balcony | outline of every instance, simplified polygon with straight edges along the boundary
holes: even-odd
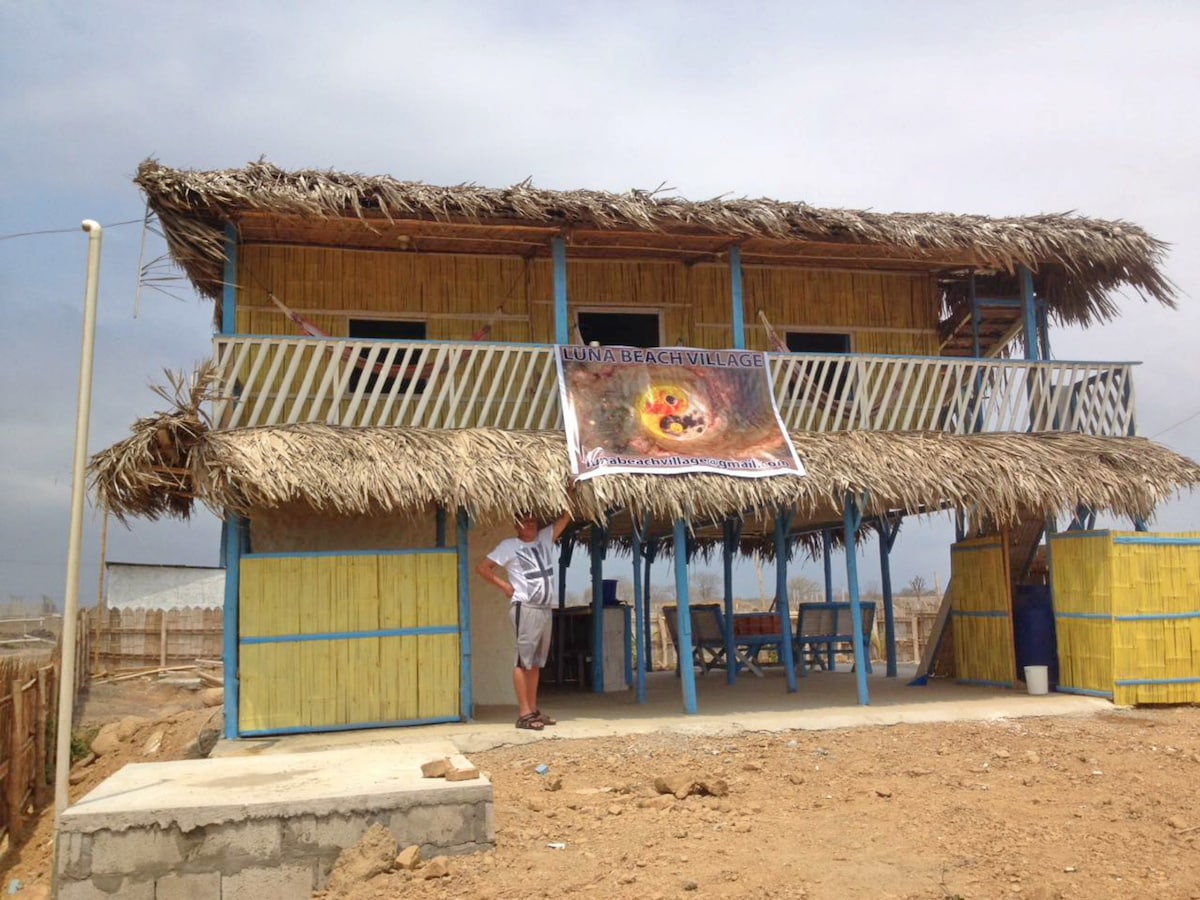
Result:
[[[551,430],[563,427],[553,346],[536,344],[221,336],[214,339],[215,379],[212,410],[214,426],[223,429],[319,422],[347,427],[493,428]],[[780,415],[789,431],[937,431],[961,434],[985,432],[1079,432],[1099,436],[1133,435],[1135,422],[1132,364],[892,356],[768,354],[768,362]]]

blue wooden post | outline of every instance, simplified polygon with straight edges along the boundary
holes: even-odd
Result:
[[[231,335],[236,333],[238,249],[237,232],[233,224],[226,224],[224,231],[225,239],[225,260],[223,272],[221,335]]]
[[[832,574],[832,530],[823,528],[822,538],[824,573],[825,603],[830,603],[834,602]],[[827,648],[826,670],[832,672],[835,667],[835,650],[831,642]]]
[[[869,700],[866,676],[866,662],[863,643],[864,639],[863,633],[855,548],[855,537],[862,520],[861,512],[853,495],[847,494],[844,509],[844,531],[847,566],[848,588],[850,599],[855,667],[858,701],[860,705],[869,705]]]
[[[590,534],[590,544],[592,591],[592,689],[594,693],[602,693],[604,689],[603,654],[604,646],[603,567],[606,539],[603,529],[593,523]]]
[[[724,636],[726,655],[726,682],[731,685],[735,683],[737,674],[736,653],[734,634],[734,609],[732,564],[734,551],[738,540],[739,524],[733,520],[726,520],[723,524],[723,565],[724,587],[724,617],[725,631]]]
[[[968,292],[972,325],[973,351],[974,358],[978,359],[981,354],[980,329],[981,319],[981,311],[976,290],[975,275],[972,271],[968,281]]]
[[[1025,266],[1019,266],[1018,271],[1020,286],[1023,317],[1025,360],[1036,361],[1038,357],[1037,317],[1031,269]]]
[[[681,518],[674,523],[674,556],[677,602],[677,627],[679,642],[678,648],[680,677],[683,695],[684,711],[690,715],[695,715],[697,711],[695,676],[693,661],[693,640],[687,574],[687,522]]]
[[[555,330],[555,343],[562,345],[570,343],[567,286],[567,277],[565,243],[563,237],[555,237],[551,241],[553,265],[554,316]]]
[[[565,532],[560,542],[559,558],[558,565],[559,570],[558,589],[558,605],[560,609],[565,608],[566,594],[566,578],[567,570],[573,557],[574,543],[574,529],[569,527]]]
[[[644,529],[644,523],[640,529],[635,522],[632,532],[632,551],[635,627],[634,631],[636,643],[636,683],[637,703],[642,704],[646,703],[645,683],[647,647],[643,639],[645,614],[643,604],[642,574],[641,570],[642,556],[641,534]]]
[[[460,649],[460,719],[466,721],[473,718],[472,670],[472,648],[470,622],[470,600],[469,587],[470,567],[468,537],[470,523],[466,510],[460,507],[457,511],[456,520],[457,529],[456,538],[458,562],[458,593]]]
[[[223,612],[223,660],[225,735],[226,739],[236,739],[238,735],[239,703],[239,687],[238,672],[240,627],[239,618],[240,562],[242,547],[241,535],[244,520],[234,515],[227,515],[223,532],[224,543],[223,552],[226,567]]]
[[[644,577],[643,599],[644,609],[644,641],[647,648],[647,666],[649,670],[653,670],[653,659],[651,625],[651,612],[652,608],[651,595],[651,567],[657,555],[660,545],[660,539],[652,538],[646,542],[645,549],[646,566]],[[650,523],[647,519],[647,531]]]
[[[733,347],[737,349],[745,349],[745,333],[743,287],[740,247],[733,247],[730,251],[730,267],[732,303]]]
[[[878,525],[882,589],[885,618],[885,639],[887,660],[886,671],[887,677],[897,677],[897,668],[894,607],[890,567],[890,553],[899,529],[898,522],[892,527],[885,517],[879,520]]]
[[[787,568],[789,552],[787,538],[787,533],[790,527],[791,513],[782,509],[777,512],[774,537],[776,560],[776,604],[780,622],[781,642],[779,652],[785,671],[788,693],[795,693],[798,687],[792,640],[792,635],[787,587]]]
[[[1049,338],[1048,311],[1047,303],[1043,300],[1039,300],[1037,304],[1037,310],[1038,326],[1040,338],[1039,344],[1040,348],[1040,359],[1044,361],[1049,361],[1051,357]]]

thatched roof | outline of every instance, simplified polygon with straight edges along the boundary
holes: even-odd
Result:
[[[1016,265],[1033,269],[1037,289],[1059,321],[1086,325],[1117,313],[1109,292],[1123,286],[1171,306],[1175,289],[1159,269],[1167,246],[1132,223],[1062,214],[1004,218],[938,213],[893,213],[812,207],[804,203],[745,198],[692,201],[654,191],[607,192],[544,190],[525,182],[500,190],[466,184],[449,187],[322,170],[285,171],[264,161],[222,171],[180,171],[146,159],[135,178],[160,221],[172,255],[202,294],[221,302],[225,225],[234,224],[243,240],[279,241],[398,250],[548,256],[551,237],[562,235],[570,242],[569,257],[677,259],[690,262],[721,259],[734,244],[740,247],[744,264],[829,266],[937,272],[951,294],[955,282],[976,271],[982,289],[1009,288]]]
[[[120,516],[184,515],[193,496],[219,511],[249,512],[299,502],[324,512],[350,516],[397,514],[439,504],[450,509],[465,507],[477,520],[502,520],[529,509],[549,520],[570,507],[577,517],[604,523],[608,511],[653,519],[662,525],[683,516],[701,528],[731,516],[747,516],[747,528],[762,534],[777,509],[793,508],[795,525],[840,522],[846,492],[866,496],[866,515],[958,508],[1002,524],[1017,520],[1022,508],[1071,515],[1079,504],[1127,518],[1151,518],[1156,506],[1176,491],[1200,483],[1200,466],[1143,438],[1098,438],[1079,434],[1003,434],[959,435],[905,432],[796,433],[791,436],[808,475],[749,479],[707,474],[664,476],[630,474],[594,478],[578,485],[574,499],[568,497],[569,467],[565,437],[560,433],[470,429],[342,428],[314,424],[208,432],[196,437],[192,427],[182,432],[183,445],[163,452],[173,420],[140,420],[132,437],[94,457],[90,471],[101,503]],[[172,480],[182,468],[190,472],[184,483]]]

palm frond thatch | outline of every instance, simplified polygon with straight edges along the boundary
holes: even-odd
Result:
[[[953,508],[1002,524],[1016,521],[1023,509],[1072,514],[1079,504],[1122,517],[1150,519],[1156,506],[1178,490],[1200,484],[1200,465],[1144,438],[1098,438],[1080,434],[986,434],[963,436],[937,433],[885,432],[799,433],[791,435],[809,475],[750,479],[708,474],[665,476],[631,474],[597,477],[578,485],[573,502],[566,491],[570,478],[565,437],[560,433],[469,429],[341,428],[317,424],[207,432],[198,438],[185,431],[190,472],[185,485],[164,481],[158,437],[171,419],[140,420],[132,437],[93,458],[92,479],[103,503],[119,515],[180,514],[182,499],[193,495],[216,510],[243,512],[301,502],[317,510],[346,516],[403,514],[438,504],[451,509],[463,507],[477,520],[507,520],[527,510],[549,519],[568,509],[587,521],[606,522],[611,511],[662,524],[681,518],[708,524],[739,515],[765,533],[777,509],[792,509],[795,525],[839,522],[847,494],[865,498],[865,515]]]
[[[949,253],[969,262],[956,273],[948,270],[942,280],[965,277],[965,268],[993,270],[1005,278],[1020,264],[1034,270],[1038,292],[1058,321],[1085,325],[1111,318],[1118,311],[1108,294],[1124,285],[1145,297],[1173,306],[1175,290],[1160,268],[1167,246],[1132,223],[1064,214],[1006,217],[936,213],[882,213],[866,210],[816,208],[804,203],[748,198],[692,201],[654,191],[634,190],[621,194],[589,190],[557,191],[537,188],[527,181],[501,190],[466,184],[444,188],[391,178],[317,170],[286,171],[262,160],[238,169],[199,171],[171,169],[150,158],[140,165],[135,179],[161,223],[171,254],[201,293],[220,302],[225,258],[225,226],[257,213],[312,222],[350,219],[375,232],[399,220],[595,229],[667,236],[700,235],[738,241],[766,240],[788,244],[856,244],[877,246],[901,259],[922,260]]]

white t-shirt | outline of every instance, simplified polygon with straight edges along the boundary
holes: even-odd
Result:
[[[488,559],[505,568],[514,591],[511,600],[532,606],[550,606],[554,599],[554,553],[553,526],[548,526],[539,531],[533,541],[525,542],[516,537],[505,539],[488,554]]]

